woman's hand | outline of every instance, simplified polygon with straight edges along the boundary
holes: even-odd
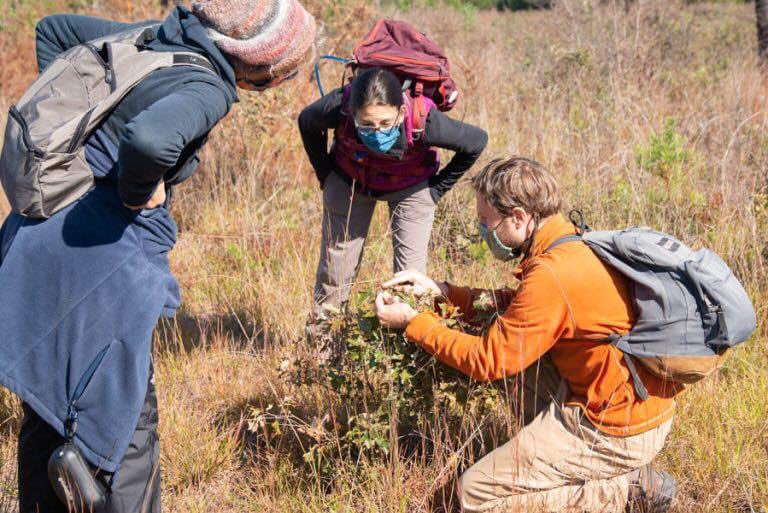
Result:
[[[145,209],[153,209],[158,207],[164,204],[166,200],[166,195],[165,184],[163,180],[161,180],[158,185],[155,191],[151,197],[146,203],[142,205],[134,206],[124,204],[124,206],[134,211],[139,211]]]
[[[422,273],[415,270],[407,270],[396,273],[392,279],[382,284],[383,289],[392,289],[398,291],[412,294],[418,297],[426,295],[438,296],[441,295],[446,296],[448,291],[447,284],[443,283],[439,284]]]
[[[395,329],[404,329],[417,314],[417,313],[411,306],[386,292],[380,292],[377,296],[375,304],[377,318],[383,327]]]

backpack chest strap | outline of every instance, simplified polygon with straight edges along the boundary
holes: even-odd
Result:
[[[185,65],[201,67],[214,74],[218,74],[213,65],[205,58],[197,54],[191,53],[174,53],[173,60],[173,65]]]

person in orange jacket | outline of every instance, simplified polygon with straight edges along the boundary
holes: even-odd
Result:
[[[561,204],[558,186],[553,176],[537,162],[517,156],[493,161],[473,179],[480,233],[495,257],[506,262],[522,255],[522,263],[512,272],[520,282],[516,290],[487,291],[500,314],[482,336],[473,336],[444,326],[435,312],[420,313],[385,291],[377,297],[377,316],[384,327],[405,329],[406,337],[442,362],[481,382],[519,375],[526,394],[520,406],[534,417],[507,443],[491,452],[460,476],[458,493],[465,512],[569,511],[602,512],[645,511],[667,512],[677,490],[674,477],[649,465],[662,448],[671,429],[676,397],[682,388],[662,380],[638,365],[637,370],[651,397],[644,401],[637,397],[622,352],[603,341],[611,334],[628,332],[634,321],[629,284],[620,273],[608,267],[584,244],[562,244],[548,250],[555,240],[578,231],[560,212]],[[383,285],[385,289],[409,290],[417,295],[434,294],[463,311],[464,320],[471,321],[475,314],[473,303],[485,291],[436,282],[417,271],[404,271]]]

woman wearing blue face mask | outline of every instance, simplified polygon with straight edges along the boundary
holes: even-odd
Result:
[[[423,130],[416,130],[413,100],[403,90],[401,83],[393,73],[380,68],[362,71],[348,86],[333,91],[305,109],[299,117],[299,125],[305,149],[323,190],[323,231],[321,253],[314,292],[315,312],[320,312],[323,303],[340,306],[347,300],[362,257],[364,244],[377,201],[388,202],[394,250],[394,272],[409,269],[425,270],[430,236],[437,202],[477,160],[487,144],[487,134],[481,129],[452,119],[438,110],[430,99],[424,98],[427,112]],[[452,160],[440,170],[437,148],[455,151]],[[334,130],[334,143],[328,151],[328,130]]]

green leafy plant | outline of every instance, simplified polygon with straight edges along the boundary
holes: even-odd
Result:
[[[459,432],[466,423],[475,422],[491,412],[501,401],[500,391],[492,385],[475,383],[463,374],[441,363],[406,338],[402,331],[384,328],[377,320],[374,309],[375,290],[360,293],[345,310],[328,309],[320,325],[325,335],[323,343],[326,348],[331,348],[330,355],[315,372],[303,377],[303,386],[312,380],[326,388],[335,405],[312,436],[303,459],[317,468],[331,470],[335,458],[384,458],[418,447],[423,448],[430,432],[434,430],[436,423],[452,432]],[[447,303],[438,304],[442,320],[447,327],[478,333],[495,317],[494,306],[490,298],[482,297],[476,302],[477,315],[472,326],[462,321],[462,312]],[[398,292],[397,296],[420,312],[434,309],[434,298],[418,298]],[[281,429],[275,423],[281,416],[258,410],[250,423],[257,428],[271,421],[271,432],[277,432]]]
[[[376,318],[373,307],[373,293],[368,293],[358,297],[357,306],[328,320],[330,337],[340,341],[343,352],[327,369],[327,378],[332,388],[339,394],[348,431],[342,436],[348,450],[359,452],[388,454],[394,438],[401,434],[426,432],[427,425],[438,416],[449,422],[459,421],[467,409],[481,409],[493,391],[491,387],[475,387],[467,377],[434,359],[415,344],[406,339],[401,331],[383,328]],[[461,322],[461,312],[448,304],[441,304],[442,322],[452,328],[466,330],[467,326]],[[421,312],[433,308],[433,298],[418,299],[400,293],[401,299]]]

